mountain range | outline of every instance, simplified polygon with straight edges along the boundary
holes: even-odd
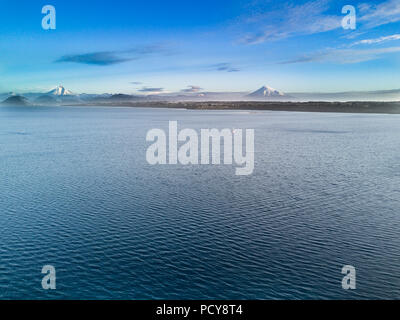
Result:
[[[75,94],[61,85],[46,93],[26,93],[21,95],[11,92],[0,94],[0,100],[2,104],[17,105],[93,105],[97,103],[115,105],[133,102],[163,101],[168,102],[191,101],[282,101],[296,102],[317,101],[335,101],[339,102],[350,101],[400,101],[400,90],[353,92],[323,93],[291,93],[287,94],[283,92],[266,85],[253,92],[212,92],[176,93],[145,95],[113,94]]]

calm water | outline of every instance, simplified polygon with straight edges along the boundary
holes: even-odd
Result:
[[[108,108],[0,108],[0,299],[208,299],[307,299],[400,298],[400,117],[395,115],[357,115],[273,112],[238,112]],[[145,158],[147,130],[154,128],[167,128],[169,120],[179,120],[179,128],[254,128],[256,136],[255,148],[256,154],[254,175],[239,177],[234,175],[234,166],[149,166]],[[348,264],[357,267],[357,290],[348,292],[341,288],[341,267]],[[50,292],[41,289],[41,269],[48,263],[57,268],[57,290]]]

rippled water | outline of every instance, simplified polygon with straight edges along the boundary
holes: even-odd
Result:
[[[159,299],[303,299],[400,298],[400,117],[395,115],[367,115],[267,112],[238,112],[108,108],[0,108],[0,297],[4,299]],[[169,120],[178,120],[180,128],[255,128],[255,173],[250,176],[234,176],[234,166],[149,166],[145,158],[147,130],[154,128],[167,128]],[[349,264],[357,267],[357,291],[344,291],[341,287],[341,267]],[[57,268],[57,290],[49,292],[41,289],[42,267],[49,263]]]

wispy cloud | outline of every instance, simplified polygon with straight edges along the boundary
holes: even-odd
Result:
[[[132,60],[132,58],[125,58],[114,52],[92,52],[94,53],[80,54],[70,55],[66,55],[56,60],[57,63],[70,62],[84,64],[92,65],[105,66],[117,64]]]
[[[171,51],[166,48],[167,47],[156,45],[150,45],[148,46],[142,46],[134,48],[128,50],[114,51],[106,51],[77,54],[65,55],[55,61],[57,63],[63,63],[68,62],[84,64],[93,65],[103,66],[107,66],[121,63],[134,60],[140,59],[150,55],[158,54],[167,55],[171,54]]]
[[[197,86],[192,85],[188,86],[188,88],[181,90],[181,92],[190,93],[196,93],[202,91],[200,90],[204,90],[202,88],[198,86]]]
[[[129,82],[134,85],[140,85],[144,83],[136,81],[135,81],[133,82]]]
[[[355,49],[331,49],[307,55],[302,56],[294,59],[281,62],[280,64],[310,63],[312,62],[323,63],[329,63],[348,64],[364,62],[378,59],[387,54],[396,53],[400,52],[400,47],[388,47],[390,48],[370,49],[359,50]]]
[[[359,21],[364,22],[367,28],[372,28],[386,24],[400,21],[400,0],[388,0],[378,4],[374,5],[366,3],[359,5],[358,7],[362,15],[359,19]]]
[[[325,13],[329,10],[330,0],[314,0],[298,5],[287,5],[281,10],[274,11],[263,14],[258,14],[247,18],[244,22],[250,26],[255,25],[258,31],[246,35],[242,38],[242,42],[249,44],[254,44],[287,38],[298,35],[306,35],[330,31],[341,27],[341,15],[332,15]]]
[[[241,38],[241,42],[248,44],[257,44],[269,41],[279,40],[302,35],[310,35],[340,29],[343,16],[339,9],[336,15],[331,13],[330,9],[337,6],[333,0],[312,0],[301,4],[296,5],[292,4],[285,4],[278,10],[270,11],[266,13],[257,13],[246,17],[239,22],[252,30]],[[363,3],[358,5],[357,19],[359,27],[357,28],[365,31],[382,25],[400,21],[400,0],[387,0],[377,4]],[[357,35],[361,31],[358,32],[351,35]]]
[[[343,35],[339,38],[344,39],[352,40],[358,38],[362,35],[368,32],[366,31],[362,31],[356,30],[358,31],[352,31],[349,33],[347,33]]]
[[[400,34],[396,34],[388,36],[383,36],[378,38],[370,39],[366,39],[358,41],[352,44],[352,46],[366,44],[378,44],[386,42],[400,40]]]
[[[146,87],[141,88],[143,89],[138,90],[139,92],[148,93],[159,93],[164,92],[164,88],[160,88]]]
[[[220,63],[212,65],[210,67],[211,70],[219,71],[230,72],[239,72],[240,70],[240,69],[234,66],[230,63],[224,62],[225,63]]]

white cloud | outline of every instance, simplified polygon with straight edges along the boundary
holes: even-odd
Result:
[[[258,13],[251,15],[240,21],[248,29],[252,30],[241,39],[243,43],[254,44],[283,39],[295,36],[315,34],[340,29],[343,15],[339,10],[336,14],[327,13],[331,6],[337,8],[337,5],[333,6],[334,0],[313,0],[297,5],[283,5],[280,10],[271,11],[266,13]],[[368,30],[382,25],[400,21],[400,0],[387,0],[377,4],[363,3],[358,5],[357,21],[359,22],[357,29]]]
[[[364,4],[359,5],[359,9],[362,14],[358,21],[365,22],[366,28],[372,28],[386,24],[400,21],[400,0],[388,0],[384,2],[376,5]]]
[[[277,40],[299,35],[305,35],[319,33],[333,30],[341,27],[342,15],[333,15],[325,14],[329,7],[330,0],[313,0],[300,5],[287,5],[283,10],[275,11],[264,14],[259,14],[248,17],[244,22],[250,26],[254,25],[260,30],[243,37],[242,41],[248,44],[255,44],[267,41]]]
[[[400,40],[400,34],[395,34],[393,35],[387,36],[383,36],[378,38],[372,39],[367,39],[359,41],[356,42],[351,45],[353,46],[363,44],[377,44],[390,41]]]
[[[364,62],[378,59],[386,54],[396,53],[400,52],[400,46],[398,47],[394,47],[375,49],[366,49],[362,50],[352,49],[331,49],[307,55],[294,59],[282,62],[281,64],[308,63],[312,62],[323,63],[327,63],[350,64]]]

